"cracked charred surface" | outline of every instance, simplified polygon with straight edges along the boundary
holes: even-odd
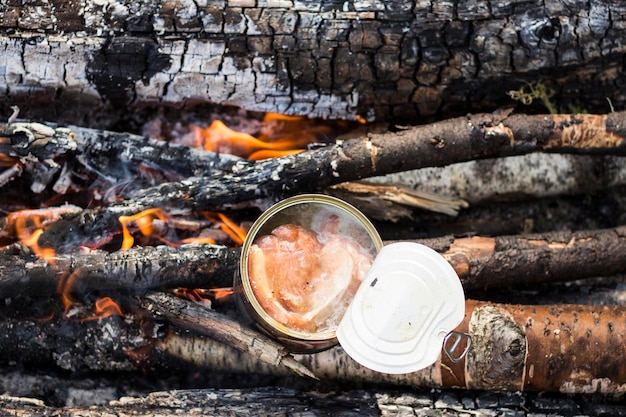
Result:
[[[547,2],[463,1],[278,1],[274,2],[236,1],[205,2],[154,0],[145,2],[52,0],[41,2],[30,1],[4,4],[0,19],[0,45],[2,49],[0,87],[4,92],[0,104],[8,115],[9,106],[19,104],[27,117],[103,126],[128,116],[126,109],[157,105],[177,106],[211,102],[254,110],[337,118],[364,118],[407,123],[463,114],[513,104],[504,92],[520,88],[526,82],[543,80],[556,91],[558,104],[574,104],[599,113],[609,111],[608,98],[619,108],[625,103],[619,86],[625,82],[624,6],[618,2],[592,1]]]

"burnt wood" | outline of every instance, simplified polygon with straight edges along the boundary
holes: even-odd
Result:
[[[216,245],[184,245],[180,247],[135,247],[125,251],[108,252],[97,250],[79,254],[61,254],[54,257],[51,264],[37,257],[18,243],[0,251],[0,298],[51,294],[61,286],[71,293],[79,294],[95,290],[116,290],[125,292],[140,293],[149,289],[161,290],[179,287],[192,288],[216,288],[232,286],[239,267],[240,249]],[[476,294],[485,289],[530,288],[541,283],[570,282],[586,278],[605,277],[626,272],[626,254],[623,249],[626,241],[626,226],[616,228],[580,231],[562,231],[494,237],[476,236],[467,238],[448,236],[413,241],[430,247],[443,255],[458,274],[465,290]]]
[[[70,122],[83,125],[111,127],[120,122],[142,118],[142,108],[192,106],[199,103],[214,103],[256,110],[332,118],[364,118],[413,124],[516,104],[506,93],[539,81],[554,91],[553,102],[564,109],[571,106],[604,113],[611,109],[610,100],[616,108],[623,108],[625,35],[624,6],[619,2],[573,0],[565,2],[491,1],[371,1],[325,2],[284,0],[275,2],[223,1],[198,4],[155,0],[132,4],[120,0],[104,5],[94,0],[78,3],[69,0],[6,2],[0,16],[0,41],[6,70],[0,78],[4,114],[11,115],[10,106],[18,104],[29,118]]]
[[[626,150],[625,112],[617,112],[606,115],[536,115],[476,114],[394,132],[368,134],[360,138],[341,141],[335,144],[289,156],[253,162],[245,160],[227,161],[225,165],[201,177],[191,177],[175,182],[167,182],[151,187],[129,192],[126,200],[114,202],[103,208],[67,216],[45,230],[42,243],[49,239],[63,252],[76,248],[77,242],[87,242],[105,231],[120,232],[118,216],[134,214],[142,210],[154,207],[181,212],[226,209],[261,199],[277,200],[287,196],[305,192],[318,192],[328,186],[342,182],[418,168],[448,165],[457,162],[542,151],[553,152],[624,154]]]

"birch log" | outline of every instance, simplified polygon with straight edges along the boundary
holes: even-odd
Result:
[[[243,107],[248,109],[333,118],[363,118],[416,123],[434,117],[449,117],[513,104],[506,92],[539,80],[555,90],[554,100],[562,105],[574,104],[599,113],[609,111],[608,97],[618,109],[623,107],[624,59],[624,6],[619,2],[573,0],[568,2],[448,1],[334,1],[322,3],[304,0],[268,2],[236,1],[205,2],[154,0],[132,4],[121,0],[105,2],[87,0],[79,4],[68,0],[7,2],[0,13],[0,75],[1,105],[8,116],[10,105],[19,105],[29,118],[110,127],[121,120],[134,123],[146,106],[179,106],[210,102]]]
[[[570,393],[626,393],[626,371],[621,364],[626,354],[626,308],[619,306],[549,305],[543,306],[509,305],[467,300],[465,320],[455,330],[468,333],[472,339],[472,345],[467,355],[459,362],[452,362],[444,352],[433,366],[413,373],[397,375],[381,374],[361,366],[350,358],[340,347],[309,355],[295,355],[297,359],[322,380],[328,379],[404,386],[451,387],[500,391],[556,391]],[[185,335],[172,337],[159,346],[166,351],[178,355],[199,365],[215,367],[220,365],[214,357],[224,357],[223,349],[209,341],[194,343]],[[265,369],[253,365],[239,355],[227,364],[240,372],[261,372]],[[458,356],[465,346],[463,341],[454,353]],[[284,373],[279,367],[270,371]]]
[[[548,197],[592,193],[615,187],[622,187],[626,185],[626,158],[615,156],[534,153],[526,155],[464,162],[443,167],[426,168],[391,174],[385,176],[369,178],[368,182],[376,184],[397,184],[422,192],[450,198],[461,199],[472,205],[511,201],[531,200]]]
[[[453,363],[443,352],[439,360],[429,367],[413,373],[398,375],[381,374],[362,367],[347,356],[340,346],[314,354],[293,356],[320,380],[400,386],[427,387],[455,387],[499,391],[545,391],[571,393],[610,393],[622,396],[626,391],[626,370],[621,365],[626,354],[626,308],[622,306],[561,305],[513,305],[467,300],[465,320],[455,329],[472,335],[472,348],[461,362]],[[180,361],[217,372],[254,373],[281,376],[289,375],[292,371],[283,365],[274,366],[215,341],[190,332],[186,324],[178,322],[185,328],[180,332],[149,320],[147,314],[129,313],[123,318],[115,316],[97,321],[80,321],[58,317],[32,317],[38,310],[30,310],[30,317],[0,319],[0,346],[4,353],[0,360],[2,364],[15,363],[59,368],[74,371],[133,371],[141,368],[176,366]],[[466,347],[461,343],[458,349]]]

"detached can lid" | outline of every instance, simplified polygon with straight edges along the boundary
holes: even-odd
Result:
[[[423,245],[410,242],[392,243],[382,248],[337,328],[337,339],[348,355],[364,366],[379,372],[393,374],[410,373],[427,367],[434,363],[441,353],[444,339],[463,320],[465,312],[465,300],[462,285],[454,269],[439,253]]]

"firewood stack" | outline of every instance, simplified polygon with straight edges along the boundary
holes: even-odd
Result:
[[[9,5],[0,9],[0,41],[5,47],[5,120],[0,125],[0,359],[3,415],[53,415],[56,411],[93,416],[112,414],[161,415],[196,412],[205,415],[311,413],[317,415],[557,414],[626,415],[622,401],[626,392],[626,215],[626,114],[620,89],[606,87],[621,83],[620,6],[592,3],[514,8],[495,2],[489,7],[441,1],[422,10],[422,4],[351,2],[339,4],[241,1],[218,5],[183,5],[161,0],[136,6],[114,1],[109,9],[89,0],[77,19],[73,3]],[[235,304],[242,242],[251,223],[271,204],[302,193],[329,194],[350,202],[371,218],[386,244],[398,240],[419,242],[439,252],[457,272],[466,294],[465,318],[456,330],[472,337],[447,350],[468,352],[458,361],[443,353],[434,364],[418,372],[396,375],[377,373],[354,362],[339,345],[318,353],[295,353],[254,326]],[[574,94],[571,83],[585,79],[592,68],[600,74],[596,90],[582,82]],[[589,115],[562,109],[587,94]],[[543,99],[547,112],[513,102]],[[597,17],[601,9],[617,21],[605,28]],[[88,16],[106,17],[99,30],[91,29]],[[552,71],[553,77],[534,84],[535,76]],[[496,57],[504,50],[513,58],[505,62]],[[498,26],[498,37],[485,37]],[[501,90],[488,85],[498,79]]]

